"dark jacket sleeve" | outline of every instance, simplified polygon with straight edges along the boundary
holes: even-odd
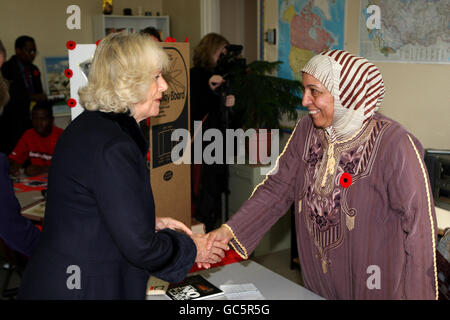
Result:
[[[0,154],[0,236],[10,248],[23,254],[29,257],[32,253],[37,245],[40,236],[40,232],[33,224],[30,220],[22,216],[20,212],[21,208],[17,198],[15,197],[12,183],[9,177],[9,167],[7,158],[4,154]]]
[[[435,257],[437,238],[437,225],[434,204],[427,171],[423,159],[424,151],[419,141],[413,136],[405,133],[400,140],[396,141],[395,152],[391,156],[395,165],[387,174],[389,202],[390,207],[401,216],[401,228],[405,234],[404,241],[404,249],[406,253],[406,259],[404,269],[405,284],[404,293],[404,299],[438,299],[438,283]]]
[[[196,256],[196,247],[193,241],[186,235],[170,230],[155,231],[155,212],[149,180],[145,178],[148,173],[145,166],[142,155],[136,145],[128,139],[122,137],[111,140],[100,150],[93,166],[94,192],[100,214],[115,243],[125,258],[132,264],[164,279],[171,282],[181,281],[191,269]]]

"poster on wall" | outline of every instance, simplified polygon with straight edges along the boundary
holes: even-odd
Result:
[[[431,63],[450,64],[449,12],[449,0],[436,0],[432,1],[416,0],[361,0],[359,30],[360,28],[360,54],[372,61],[418,63]]]
[[[70,95],[70,82],[65,75],[64,72],[69,66],[69,61],[67,56],[56,56],[54,57],[44,57],[44,71],[46,91],[49,98],[53,98],[56,102],[53,106],[53,110],[55,115],[61,114],[62,115],[70,114],[70,109],[67,105],[66,102]]]
[[[308,60],[325,49],[344,49],[345,11],[345,0],[279,0],[279,35],[278,60],[283,62],[278,71],[278,76],[283,78],[301,80],[301,70]]]
[[[345,13],[345,0],[278,0],[279,11],[278,24],[279,28],[278,55],[278,60],[283,62],[278,69],[278,76],[282,78],[301,81],[301,70],[306,63],[315,55],[326,49],[344,49]],[[285,115],[280,123],[284,132],[291,133],[296,123],[288,120]],[[305,115],[307,109],[303,107],[298,107],[299,118]]]

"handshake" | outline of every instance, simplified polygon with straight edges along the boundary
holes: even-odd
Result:
[[[182,231],[192,238],[196,246],[197,254],[195,261],[198,267],[208,269],[213,264],[220,262],[225,257],[225,251],[229,250],[228,242],[233,238],[233,234],[227,227],[223,225],[219,228],[207,234],[193,234],[191,230],[181,222],[167,217],[162,218],[156,217],[156,231],[158,231],[166,228],[173,229],[177,229]]]

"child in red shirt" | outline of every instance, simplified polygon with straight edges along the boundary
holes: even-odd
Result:
[[[53,125],[54,119],[51,105],[47,103],[38,103],[33,109],[31,114],[33,127],[25,132],[17,144],[13,151],[9,156],[11,162],[10,167],[10,174],[16,176],[20,174],[20,169],[29,158],[31,164],[25,168],[25,174],[29,176],[34,176],[48,172],[48,171],[57,141],[64,130]]]

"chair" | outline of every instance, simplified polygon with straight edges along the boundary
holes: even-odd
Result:
[[[436,256],[438,273],[439,295],[439,300],[450,300],[450,229],[447,229],[443,236],[439,241],[437,250],[436,251]]]
[[[23,274],[26,264],[28,260],[25,256],[9,248],[4,241],[0,237],[0,255],[6,263],[2,268],[6,271],[6,275],[4,280],[0,288],[1,292],[1,299],[15,299],[18,293],[19,289],[18,287],[13,288],[9,288],[12,277],[15,272],[21,279]]]

